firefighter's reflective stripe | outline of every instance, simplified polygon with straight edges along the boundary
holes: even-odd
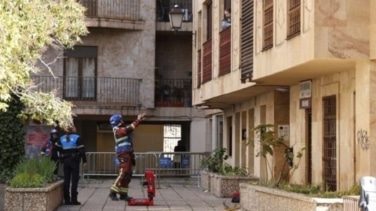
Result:
[[[126,136],[118,138],[116,136],[116,131],[120,128],[118,127],[114,127],[113,129],[113,133],[115,141],[115,151],[118,152],[131,151],[133,150],[132,145],[132,138],[130,136]]]

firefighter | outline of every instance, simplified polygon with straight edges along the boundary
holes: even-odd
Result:
[[[133,151],[133,147],[131,135],[134,130],[140,123],[145,117],[145,113],[138,115],[136,120],[129,125],[125,125],[122,118],[121,114],[115,114],[110,117],[110,123],[112,127],[115,141],[115,150],[118,162],[119,162],[119,171],[118,176],[115,181],[111,187],[109,197],[114,201],[118,200],[117,194],[120,194],[120,200],[124,200],[128,201],[132,198],[128,196],[128,186],[131,181],[132,173],[132,167],[135,163]]]
[[[59,158],[59,154],[57,149],[55,145],[58,140],[58,130],[54,128],[50,132],[50,137],[46,140],[41,149],[41,150],[40,154],[43,156],[50,156],[51,160],[55,163],[55,167],[54,174],[56,175],[58,174]]]
[[[81,159],[85,167],[86,165],[86,161],[85,148],[83,144],[80,135],[76,134],[76,130],[74,126],[71,127],[68,127],[65,131],[65,135],[61,136],[56,145],[57,146],[61,156],[63,164],[64,176],[64,201],[65,205],[79,205],[81,204],[77,199],[78,194],[77,189],[79,178],[79,172]]]

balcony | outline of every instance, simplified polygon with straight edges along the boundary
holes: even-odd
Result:
[[[61,98],[71,102],[77,107],[81,108],[90,106],[101,107],[137,107],[141,106],[139,97],[140,95],[140,89],[141,79],[123,78],[97,77],[63,77],[41,76],[32,76],[32,79],[37,86],[37,91],[47,92],[56,91],[56,95]]]
[[[180,31],[192,31],[192,0],[177,0],[173,1],[169,0],[157,0],[157,1],[156,22],[157,20],[156,29],[158,31],[171,31],[171,27],[169,21],[169,13],[171,9],[176,4],[178,4],[182,9],[183,7],[182,12],[184,13],[182,26],[179,30]]]
[[[192,81],[189,79],[160,79],[156,81],[155,101],[156,107],[192,107]]]
[[[145,21],[141,20],[140,11],[140,0],[80,0],[80,3],[87,9],[85,13],[86,17],[85,21],[88,27],[118,28],[119,29],[144,30]]]

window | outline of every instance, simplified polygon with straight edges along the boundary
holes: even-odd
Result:
[[[231,0],[224,0],[224,9],[230,9],[231,7]]]
[[[177,144],[180,139],[181,141],[181,125],[178,125],[173,124],[169,125],[164,125],[163,130],[164,128],[163,143],[163,151],[166,152],[174,152],[174,149]]]
[[[337,174],[337,170],[336,166],[337,158],[336,153],[337,149],[336,142],[337,137],[336,136],[336,129],[337,125],[336,124],[337,120],[336,115],[336,96],[323,97],[323,175],[324,179],[325,187],[327,191],[337,191],[337,178],[336,180]]]
[[[264,16],[263,23],[263,50],[266,50],[273,47],[273,0],[264,0],[264,5],[263,12]]]
[[[216,115],[216,134],[217,132],[216,139],[216,148],[222,148],[223,146],[223,117],[222,115],[218,115],[217,117]]]
[[[206,29],[207,35],[206,39],[209,40],[211,40],[212,34],[212,4],[211,2],[206,5],[207,15],[207,20],[206,27],[207,27]]]
[[[97,61],[97,47],[89,46],[76,46],[72,49],[69,49],[64,52],[64,99],[79,100],[94,100],[96,96],[96,83]]]
[[[197,88],[200,88],[201,84],[201,74],[202,76],[201,69],[201,48],[199,51],[198,49],[197,65]]]
[[[233,141],[232,137],[233,133],[232,129],[233,129],[232,121],[232,117],[230,116],[231,117],[227,117],[227,124],[228,128],[227,126],[228,136],[228,147],[226,151],[228,155],[228,156],[232,156],[232,151],[233,145],[232,141]]]
[[[301,19],[300,14],[301,4],[301,0],[288,0],[288,26],[287,31],[288,29],[287,35],[287,39],[289,39],[299,34],[300,32],[300,21]]]

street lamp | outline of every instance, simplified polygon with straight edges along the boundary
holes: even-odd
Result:
[[[183,11],[178,4],[175,4],[173,8],[171,10],[169,14],[169,18],[171,26],[171,27],[175,32],[180,29],[182,24],[184,13]]]

